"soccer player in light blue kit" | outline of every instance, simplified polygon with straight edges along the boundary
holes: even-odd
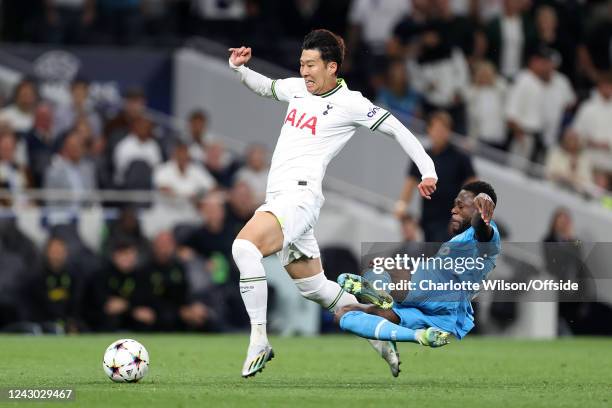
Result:
[[[335,317],[341,328],[365,338],[392,341],[413,342],[432,347],[438,347],[447,344],[452,336],[461,339],[474,327],[473,309],[470,300],[477,294],[473,284],[481,283],[494,268],[497,255],[500,251],[500,236],[496,224],[491,220],[498,199],[491,185],[481,180],[464,185],[455,200],[450,225],[454,237],[442,245],[435,256],[441,262],[431,262],[432,267],[419,266],[411,278],[413,288],[403,301],[396,303],[388,293],[376,289],[372,282],[359,275],[345,274],[339,276],[338,283],[348,292],[354,294],[359,300],[372,304],[359,304],[347,305],[336,312]],[[431,290],[432,285],[443,288],[439,290]]]

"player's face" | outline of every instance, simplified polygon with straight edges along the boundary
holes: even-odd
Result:
[[[307,50],[302,50],[302,54],[300,60],[300,75],[304,78],[308,92],[315,94],[320,94],[326,92],[335,86],[336,80],[336,63],[334,62],[325,63],[321,57],[321,54],[319,50]]]
[[[451,213],[450,229],[452,234],[456,235],[464,231],[470,227],[472,218],[476,210],[474,203],[475,196],[472,192],[461,190],[455,200]]]

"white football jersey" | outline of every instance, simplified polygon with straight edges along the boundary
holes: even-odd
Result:
[[[289,104],[272,158],[267,187],[267,193],[276,193],[295,186],[304,182],[316,192],[322,195],[322,182],[327,166],[354,134],[358,126],[364,126],[374,130],[391,114],[385,110],[373,104],[359,92],[349,90],[344,80],[339,79],[335,88],[322,95],[313,95],[307,91],[303,78],[289,78],[272,81],[272,96],[278,100],[288,102]]]

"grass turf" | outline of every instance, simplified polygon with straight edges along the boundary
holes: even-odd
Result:
[[[248,336],[174,335],[114,335],[66,337],[42,337],[0,336],[0,387],[73,387],[76,391],[76,402],[65,402],[71,407],[270,407],[418,407],[579,407],[612,407],[612,340],[587,338],[550,341],[527,341],[472,337],[439,349],[430,349],[412,344],[401,344],[402,370],[399,378],[392,378],[385,364],[363,340],[348,336],[326,336],[315,338],[271,338],[277,357],[256,377],[244,380],[239,376]],[[105,375],[101,367],[102,355],[107,345],[121,337],[132,337],[142,342],[149,350],[151,363],[148,376],[139,384],[113,384]],[[64,403],[0,402],[0,406],[60,406]]]

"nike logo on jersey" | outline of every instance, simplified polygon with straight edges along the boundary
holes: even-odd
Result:
[[[302,96],[295,96],[292,98],[305,98]]]
[[[306,113],[302,113],[299,117],[297,117],[298,113],[294,107],[288,114],[285,121],[285,124],[289,123],[288,124],[301,130],[304,129],[310,129],[312,135],[316,135],[317,116],[311,116],[307,119],[305,121]]]

